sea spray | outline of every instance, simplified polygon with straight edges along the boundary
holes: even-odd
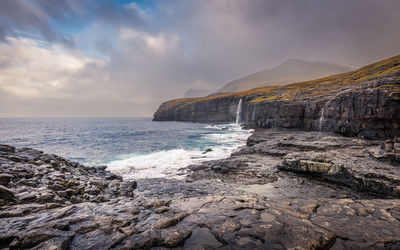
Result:
[[[241,122],[241,118],[242,102],[242,98],[241,98],[238,104],[236,115],[236,124],[240,124]]]
[[[146,153],[142,154],[132,154],[106,163],[110,171],[122,175],[127,180],[134,180],[144,178],[183,178],[185,173],[182,169],[190,165],[199,164],[204,161],[222,159],[227,157],[239,147],[245,145],[246,141],[252,130],[245,130],[233,123],[231,124],[225,124],[207,125],[200,131],[194,133],[192,138],[187,143],[191,142],[194,147],[181,147],[172,149]],[[209,145],[206,147],[195,147],[195,145],[202,144]],[[207,148],[211,148],[211,151],[204,153]]]

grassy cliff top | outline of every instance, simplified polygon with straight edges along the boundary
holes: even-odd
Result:
[[[311,98],[317,96],[326,95],[337,92],[346,87],[352,85],[357,85],[364,82],[378,78],[390,77],[395,75],[400,76],[400,55],[399,55],[374,63],[350,72],[334,75],[319,79],[289,84],[288,85],[272,86],[257,88],[245,91],[230,93],[216,94],[211,96],[195,98],[184,98],[171,100],[164,103],[163,105],[173,106],[174,105],[180,106],[192,104],[196,102],[204,101],[228,97],[248,97],[253,98],[250,102],[259,102],[279,99],[282,100],[292,100],[300,98]],[[387,87],[398,88],[400,85],[387,85],[379,87]]]

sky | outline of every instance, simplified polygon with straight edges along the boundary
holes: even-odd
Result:
[[[159,105],[166,100],[182,97],[189,88],[216,89],[228,82],[248,74],[276,66],[289,59],[296,58],[311,61],[326,61],[356,68],[400,53],[400,1],[396,0],[177,0],[137,0],[0,0],[0,117],[151,117]]]

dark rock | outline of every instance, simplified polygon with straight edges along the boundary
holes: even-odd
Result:
[[[8,186],[11,179],[12,179],[12,175],[8,174],[0,174],[0,185],[7,186]]]
[[[52,238],[57,237],[70,238],[75,234],[72,232],[67,232],[56,229],[50,228],[37,228],[23,235],[20,240],[20,244],[19,247],[24,248],[33,247],[37,245],[42,242],[46,241]]]
[[[209,248],[214,249],[219,247],[223,245],[215,238],[215,236],[206,228],[199,228],[195,230],[194,230],[191,236],[185,243],[184,247],[188,249],[207,249]]]
[[[207,153],[212,152],[212,149],[209,148],[205,150],[202,154],[206,154]]]
[[[189,215],[187,214],[181,214],[176,216],[175,216],[171,218],[164,218],[155,225],[155,228],[160,229],[170,227],[176,225],[178,223],[187,216]]]
[[[181,246],[185,243],[185,240],[192,234],[191,230],[188,230],[184,228],[170,228],[172,229],[163,230],[160,236],[164,239],[163,240],[161,244],[162,245],[169,248]]]
[[[69,249],[70,244],[70,240],[71,241],[69,237],[54,237],[32,248],[32,250],[48,249],[49,250],[65,250]]]
[[[119,232],[112,232],[108,233],[101,229],[97,229],[87,233],[81,234],[77,234],[73,239],[71,243],[71,248],[76,249],[82,248],[85,249],[108,249],[115,245],[124,239],[126,235]]]
[[[317,153],[313,152],[305,153],[292,153],[284,157],[282,164],[278,166],[280,169],[303,173],[322,177],[327,179],[353,188],[357,190],[376,193],[382,195],[400,198],[400,170],[397,166],[393,166],[372,160],[366,157],[361,161],[359,156],[352,156],[350,148],[343,151],[329,151],[325,153]]]
[[[14,153],[15,151],[15,147],[8,145],[4,145],[0,144],[0,151],[10,153]]]
[[[6,200],[13,200],[14,198],[14,192],[6,187],[5,187],[1,185],[0,186],[0,198]]]
[[[6,206],[0,206],[0,247],[18,249],[32,247],[38,249],[150,249],[176,248],[181,249],[290,249],[367,248],[396,248],[400,239],[400,201],[395,194],[400,182],[399,165],[394,161],[379,158],[381,141],[376,141],[338,136],[329,133],[307,132],[289,129],[281,130],[255,130],[248,142],[248,146],[226,159],[211,161],[187,168],[186,180],[158,178],[138,180],[139,185],[135,182],[122,181],[118,178],[107,179],[111,174],[106,169],[85,167],[53,155],[46,155],[31,149],[17,150],[12,154],[24,159],[19,164],[2,155],[0,161],[1,172],[14,176],[8,184],[18,200],[0,200]],[[34,158],[43,159],[43,162],[28,163]],[[377,199],[377,193],[386,199]]]
[[[392,140],[386,140],[385,143],[385,147],[384,147],[386,152],[392,152],[394,149],[394,141]]]

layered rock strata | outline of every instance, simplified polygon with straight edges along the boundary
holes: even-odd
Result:
[[[163,103],[155,113],[153,120],[158,121],[185,121],[208,122],[232,122],[236,120],[238,103],[242,100],[242,111],[239,115],[241,121],[249,126],[260,128],[280,127],[285,128],[295,128],[334,132],[352,136],[358,136],[373,139],[400,136],[400,55],[380,62],[375,63],[351,72],[332,76],[321,79],[282,86],[260,88],[242,92],[221,94],[206,97],[177,99]]]

